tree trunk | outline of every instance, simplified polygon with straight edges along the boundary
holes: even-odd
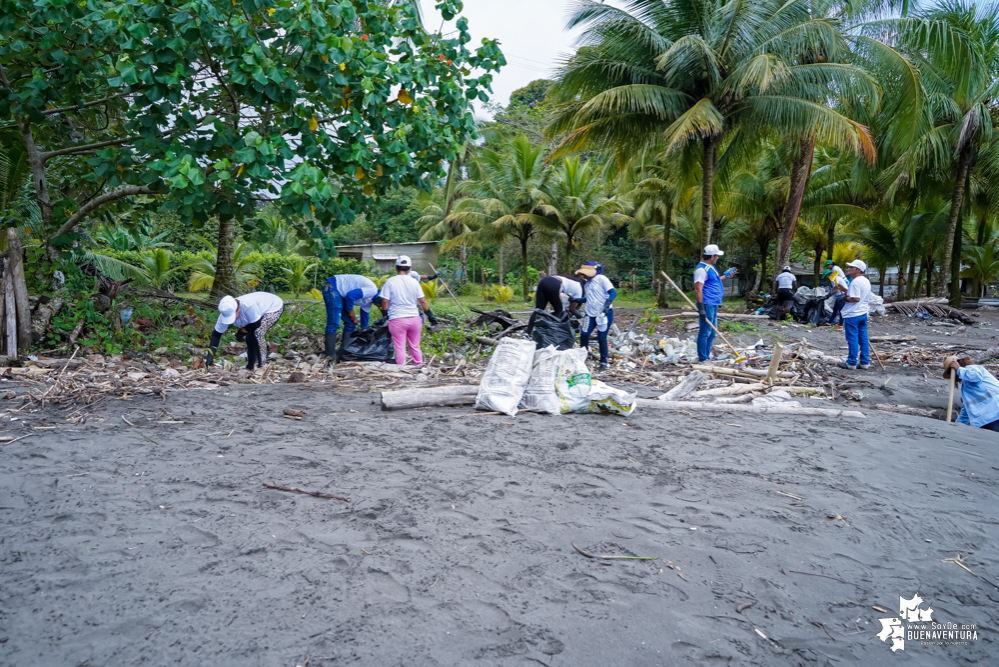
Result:
[[[704,149],[702,183],[702,198],[700,240],[702,248],[711,243],[712,222],[713,186],[714,166],[716,147],[716,137],[709,136],[704,139]]]
[[[558,244],[557,240],[553,240],[552,243],[550,260],[548,270],[548,275],[554,275],[557,273],[558,251]]]
[[[235,242],[234,227],[234,218],[220,220],[217,248],[217,257],[215,269],[215,276],[210,294],[216,298],[228,295],[235,296],[236,288],[234,257]]]
[[[460,244],[461,256],[461,283],[463,284],[469,281],[468,269],[467,260],[467,247],[465,243]]]
[[[827,231],[826,259],[832,262],[833,258],[836,221],[830,222]]]
[[[521,245],[522,273],[522,288],[523,298],[526,303],[528,300],[528,265],[527,261],[528,249],[528,239],[523,237],[520,241]]]
[[[926,294],[927,298],[931,298],[931,292],[933,283],[931,279],[934,265],[933,260],[931,255],[926,258]]]
[[[765,276],[768,251],[770,241],[769,238],[765,238],[759,242],[760,258],[760,268],[757,274],[753,289],[758,295],[761,286],[766,284],[764,280]]]
[[[779,253],[776,266],[786,266],[789,262],[791,246],[793,240],[805,190],[809,179],[814,152],[815,138],[813,136],[800,141],[798,153],[793,162],[790,178],[789,196],[784,211],[784,217],[781,230],[781,237],[778,245]]]
[[[963,221],[959,220],[954,238],[951,262],[951,272],[950,305],[955,308],[961,308],[961,281],[960,270],[963,239]]]
[[[23,254],[17,230],[10,227],[7,232],[8,238],[8,260],[6,269],[11,274],[16,313],[17,349],[27,353],[32,341],[31,315],[23,262]]]
[[[915,283],[912,287],[909,297],[911,299],[918,298],[924,277],[927,276],[926,261],[924,256],[920,260],[920,270],[918,275],[915,279]]]
[[[815,257],[813,264],[813,289],[819,287],[820,273],[820,266],[823,247],[817,244],[814,249]]]
[[[960,243],[956,239],[956,233],[961,216],[961,212],[971,160],[971,150],[970,145],[963,148],[960,154],[953,192],[947,232],[945,239],[939,272],[934,289],[936,296],[944,296],[948,281],[948,271],[951,267],[954,245]]]
[[[668,262],[670,253],[669,245],[672,225],[673,209],[671,204],[667,206],[663,229],[662,253],[660,263],[662,271],[668,274],[669,270]],[[665,296],[666,296],[666,289],[660,289],[658,299],[658,305],[661,309],[667,307]],[[657,277],[661,274],[656,274]]]
[[[504,283],[503,256],[503,246],[502,241],[499,246],[498,253],[498,284],[502,287]]]
[[[879,275],[879,296],[884,297],[884,289],[885,279],[886,267],[878,267]]]

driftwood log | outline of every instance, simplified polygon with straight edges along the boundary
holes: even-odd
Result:
[[[771,318],[767,315],[746,314],[724,313],[720,312],[716,314],[718,319],[722,319],[736,321],[751,321],[770,320]],[[699,317],[698,312],[688,311],[684,311],[675,316],[686,318],[695,318]],[[664,316],[668,318],[672,316]]]
[[[692,411],[707,411],[734,412],[765,415],[770,414],[806,417],[851,418],[866,419],[865,415],[860,411],[784,406],[779,404],[767,405],[755,405],[720,403],[712,403],[689,401],[663,401],[655,399],[636,399],[636,405],[641,408],[677,411],[685,410]]]
[[[668,400],[677,401],[682,400],[696,391],[707,376],[700,371],[695,370],[690,373],[675,387],[674,387],[661,396],[661,400]]]
[[[724,367],[720,367],[696,364],[691,364],[690,369],[722,375],[738,376],[762,379],[767,377],[767,371],[763,370],[748,368],[735,369]],[[794,377],[795,373],[784,371],[774,373],[774,377],[785,378],[789,378]]]
[[[38,306],[31,318],[32,338],[35,343],[37,343],[44,339],[46,333],[53,319],[63,307],[65,300],[62,295],[53,297],[49,302]]]
[[[768,385],[762,383],[756,383],[752,384],[735,384],[728,386],[709,389],[698,391],[693,393],[694,398],[698,398],[714,396],[726,396],[739,395],[749,393],[756,391],[764,391]]]
[[[461,385],[452,386],[412,389],[381,393],[382,410],[394,410],[447,405],[457,405],[474,403],[479,389],[478,385]]]

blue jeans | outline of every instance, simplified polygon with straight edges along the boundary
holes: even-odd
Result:
[[[356,330],[356,326],[343,312],[344,303],[342,298],[330,284],[326,282],[322,290],[323,297],[326,309],[326,322],[325,333],[330,334],[337,334],[341,319],[343,320],[344,330],[347,334]]]
[[[706,319],[700,316],[699,321],[700,326],[697,340],[698,360],[705,361],[710,359],[713,342],[716,336],[716,332],[708,323],[709,320],[713,325],[717,326],[717,312],[719,306],[704,304]]]
[[[843,325],[843,319],[841,315],[841,312],[846,302],[846,294],[839,294],[835,300],[832,313],[828,321],[831,324],[837,324],[837,318],[839,320],[838,324]]]
[[[848,353],[847,364],[854,365],[858,364],[858,347],[859,349],[859,364],[870,364],[868,335],[867,331],[868,317],[866,314],[861,316],[844,318],[844,327],[845,335],[848,346]]]
[[[607,311],[607,330],[602,332],[597,331],[598,339],[598,345],[601,363],[606,363],[608,359],[608,344],[607,340],[610,329],[613,324],[614,312],[613,308]],[[580,333],[580,347],[588,349],[589,337],[597,326],[596,317],[589,317],[589,325],[586,331]]]

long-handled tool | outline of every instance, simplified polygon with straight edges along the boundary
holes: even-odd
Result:
[[[953,404],[956,382],[956,373],[954,369],[951,369],[950,380],[950,388],[946,419],[947,423],[951,423],[953,408]]]
[[[747,358],[735,348],[713,323],[705,318],[705,320],[717,334],[733,352],[736,356],[736,363],[743,361]],[[661,270],[661,273],[667,280],[680,294],[694,310],[697,310],[695,305],[667,274]]]
[[[464,314],[466,318],[471,317],[451,290],[447,282],[445,281],[440,281],[443,283],[449,294]],[[439,271],[432,265],[429,265],[436,275]]]

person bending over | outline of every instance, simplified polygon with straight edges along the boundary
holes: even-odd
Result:
[[[956,422],[978,428],[999,432],[999,381],[983,366],[971,364],[970,358],[966,357],[959,359],[955,356],[948,356],[944,362],[944,379],[950,379],[952,373],[956,373],[961,390],[962,407]]]
[[[280,317],[283,311],[283,300],[276,295],[266,292],[254,292],[237,297],[226,296],[221,299],[218,308],[220,315],[212,332],[205,365],[209,367],[214,366],[214,356],[217,351],[223,334],[234,324],[238,327],[236,339],[241,342],[245,340],[247,348],[247,370],[253,370],[256,363],[261,367],[265,364],[268,348],[264,338],[266,333]]]
[[[532,313],[524,335],[530,338],[534,328],[538,310],[545,310],[547,306],[551,305],[553,313],[557,316],[561,316],[568,303],[568,310],[573,317],[577,317],[577,305],[583,301],[583,289],[581,281],[571,276],[557,275],[543,277],[539,282],[536,291],[536,310]]]
[[[361,308],[360,326],[365,327],[369,325],[371,305],[379,299],[379,290],[373,281],[364,276],[353,274],[342,274],[329,277],[324,285],[322,292],[326,309],[325,354],[331,358],[336,358],[336,338],[340,322],[343,321],[345,340],[358,326],[358,320],[354,311],[355,305]]]

